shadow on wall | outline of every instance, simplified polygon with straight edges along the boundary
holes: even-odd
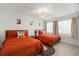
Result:
[[[0,31],[0,47],[2,47],[2,44],[5,39],[5,31],[3,30],[4,31]]]

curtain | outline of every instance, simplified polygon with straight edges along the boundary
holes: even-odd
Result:
[[[77,17],[72,17],[71,29],[71,34],[72,38],[75,38],[77,35]]]
[[[53,34],[56,34],[54,35],[58,34],[58,21],[53,21]]]
[[[44,29],[42,29],[46,32],[44,33],[47,33],[47,27],[46,26],[47,22],[45,20],[44,22]]]

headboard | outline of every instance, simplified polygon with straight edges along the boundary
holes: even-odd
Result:
[[[25,31],[25,36],[28,36],[28,30],[6,30],[5,33],[5,39],[2,45],[4,45],[4,44],[8,38],[15,37],[17,37],[17,31]]]
[[[7,38],[17,37],[17,31],[25,31],[25,36],[28,36],[28,30],[6,30],[5,35],[7,40]]]
[[[38,34],[43,34],[43,30],[35,30],[35,34],[38,35],[36,34],[40,35]]]

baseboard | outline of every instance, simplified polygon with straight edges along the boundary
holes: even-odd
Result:
[[[63,41],[61,42],[64,43],[72,45],[79,47],[79,44],[77,43],[73,43],[69,42],[65,41],[67,42]]]

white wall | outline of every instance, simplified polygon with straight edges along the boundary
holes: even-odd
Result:
[[[20,14],[8,12],[0,12],[0,48],[2,45],[3,40],[4,42],[5,36],[5,30],[9,30],[13,29],[11,30],[16,29],[14,30],[19,29],[20,31],[20,29],[24,30],[28,30],[33,29],[31,30],[38,29],[43,29],[43,21],[41,20],[39,21],[38,19],[34,19],[30,17],[29,17],[26,15],[21,16]],[[23,21],[22,22],[21,24],[16,24],[16,19],[19,18]],[[34,22],[33,25],[30,26],[30,22],[33,21]],[[39,22],[41,24],[42,25],[38,26]]]
[[[0,48],[3,41],[5,38],[5,30],[11,28],[15,28],[17,26],[13,24],[16,24],[14,23],[16,18],[17,18],[17,15],[15,13],[11,14],[13,13],[3,12],[0,11]]]

